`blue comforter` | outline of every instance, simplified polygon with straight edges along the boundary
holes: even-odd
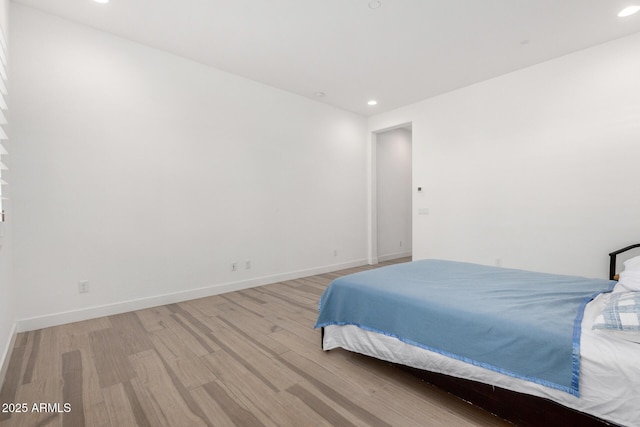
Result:
[[[599,293],[611,290],[615,282],[607,280],[548,274],[439,260],[423,260],[371,270],[338,278],[327,288],[320,300],[320,311],[316,328],[331,325],[356,325],[361,328],[395,337],[405,342],[514,377],[528,380],[578,396],[581,323],[585,305]]]

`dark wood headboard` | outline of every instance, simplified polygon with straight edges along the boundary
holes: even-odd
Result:
[[[616,259],[617,255],[632,249],[640,247],[640,244],[634,244],[621,249],[617,250],[613,252],[609,253],[610,258],[610,262],[609,279],[612,280],[617,280],[613,278],[616,276],[615,270],[616,268]]]

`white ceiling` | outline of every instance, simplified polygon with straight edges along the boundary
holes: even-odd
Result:
[[[367,116],[386,111],[578,50],[640,31],[640,13],[626,18],[617,18],[617,12],[629,4],[629,0],[380,0],[381,6],[375,10],[369,7],[370,0],[112,0],[107,4],[99,4],[92,0],[12,0],[19,3],[232,73]],[[373,108],[366,104],[372,97],[380,103]],[[327,95],[317,99],[313,94],[320,91]]]

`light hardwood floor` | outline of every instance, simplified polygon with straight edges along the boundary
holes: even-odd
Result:
[[[12,354],[5,384],[0,392],[0,403],[27,403],[28,413],[0,413],[0,426],[296,426],[505,426],[510,424],[439,390],[386,363],[341,350],[322,352],[320,345],[320,332],[313,329],[320,295],[334,277],[374,267],[362,267],[179,303],[19,334]],[[33,404],[52,404],[46,412],[33,412]]]

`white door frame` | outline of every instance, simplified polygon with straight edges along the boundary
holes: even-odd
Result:
[[[402,123],[370,131],[369,136],[368,191],[368,264],[373,265],[378,264],[378,237],[377,228],[378,224],[377,219],[377,134],[400,128],[412,128],[412,122],[404,122]],[[413,151],[413,140],[412,142],[412,153]]]

